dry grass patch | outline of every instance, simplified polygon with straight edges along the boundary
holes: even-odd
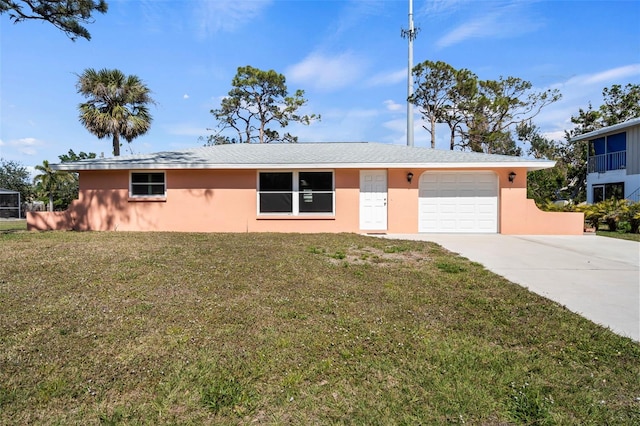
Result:
[[[395,244],[388,244],[381,247],[354,245],[344,249],[339,249],[333,252],[327,248],[312,246],[307,249],[309,253],[321,255],[325,256],[331,264],[344,266],[357,265],[395,266],[414,267],[429,258],[423,250],[417,251],[412,250],[408,245],[401,244]]]
[[[19,232],[0,235],[0,424],[431,424],[454,423],[483,424],[639,424],[640,420],[640,345],[614,334],[431,243],[385,240],[355,235],[338,235]]]

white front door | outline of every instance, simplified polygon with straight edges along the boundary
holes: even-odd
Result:
[[[387,172],[384,170],[362,170],[360,173],[360,229],[370,231],[387,231]]]

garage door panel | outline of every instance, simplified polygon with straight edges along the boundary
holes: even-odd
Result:
[[[419,179],[419,232],[475,233],[479,232],[492,233],[497,232],[497,199],[498,189],[497,176],[490,172],[426,172]]]
[[[493,216],[496,212],[495,207],[491,205],[479,205],[478,204],[477,209],[478,214],[488,214]]]
[[[490,172],[482,174],[478,174],[476,175],[476,179],[475,181],[479,183],[484,183],[493,186],[496,182],[496,176],[493,172]]]
[[[476,206],[471,204],[460,204],[458,209],[458,213],[461,215],[472,215],[476,213]]]
[[[467,184],[474,185],[477,180],[475,180],[473,176],[469,175],[455,175],[456,177],[455,181],[458,183],[462,183]]]

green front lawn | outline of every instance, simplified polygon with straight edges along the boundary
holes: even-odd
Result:
[[[485,424],[640,424],[640,346],[581,317],[431,243],[395,241],[352,235],[13,232],[0,235],[0,424]]]
[[[5,231],[21,231],[26,230],[27,226],[26,223],[26,219],[16,220],[11,219],[7,220],[2,219],[0,222],[0,232]]]

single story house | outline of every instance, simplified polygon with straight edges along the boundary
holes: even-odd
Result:
[[[54,169],[79,172],[80,195],[65,212],[37,212],[28,214],[28,228],[34,230],[66,229],[86,230],[225,232],[314,232],[413,233],[424,232],[530,234],[583,234],[583,213],[542,212],[526,196],[527,171],[553,167],[552,161],[376,143],[299,143],[295,144],[229,144],[169,152],[85,160],[51,165]]]
[[[588,142],[587,175],[587,203],[596,203],[610,198],[625,199],[636,202],[640,201],[640,117],[615,125],[609,126],[571,138],[572,142],[584,141]]]

